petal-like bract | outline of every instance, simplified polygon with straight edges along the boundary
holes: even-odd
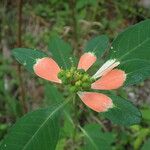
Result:
[[[36,63],[33,68],[36,75],[38,75],[40,77],[53,82],[61,83],[61,81],[57,76],[60,71],[60,69],[56,62],[51,58],[45,57],[44,58],[38,59]]]
[[[94,77],[95,79],[100,77],[106,74],[114,68],[120,64],[121,63],[115,60],[117,59],[111,59],[107,61],[101,66],[101,68],[93,75],[93,79]]]
[[[111,98],[110,98],[106,95],[100,93],[92,92],[78,92],[79,97],[80,97],[84,104],[86,104],[88,107],[97,112],[104,112],[108,110],[108,109],[113,107],[113,104]]]
[[[112,70],[105,75],[103,76],[92,84],[91,87],[92,89],[107,90],[111,90],[116,89],[122,86],[124,82],[126,79],[126,75],[124,71],[118,69],[114,69]]]
[[[96,60],[96,55],[95,57],[94,53],[88,52],[89,53],[84,53],[80,58],[78,65],[78,69],[82,69],[86,71],[94,64]]]

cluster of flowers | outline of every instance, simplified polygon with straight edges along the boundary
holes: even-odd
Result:
[[[77,67],[72,67],[69,69],[64,70],[64,69],[59,67],[57,63],[51,58],[45,57],[37,60],[33,67],[34,69],[35,74],[44,79],[57,83],[62,84],[67,87],[67,88],[70,92],[77,93],[83,102],[84,103],[90,108],[97,112],[104,112],[113,107],[113,103],[111,99],[111,98],[104,94],[96,92],[90,92],[90,89],[103,90],[112,90],[117,89],[122,86],[126,79],[126,75],[124,71],[116,68],[120,63],[115,59],[111,59],[105,62],[92,77],[87,72],[88,69],[95,63],[97,59],[94,53],[88,52],[89,53],[85,53],[81,56]]]

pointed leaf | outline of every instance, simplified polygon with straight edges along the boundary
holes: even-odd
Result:
[[[142,146],[141,150],[149,150],[150,146],[150,138],[146,141],[145,142],[143,146]]]
[[[120,33],[114,41],[113,40],[112,47],[113,49],[111,50],[110,57],[112,58],[116,58],[122,61],[122,62],[128,60],[137,58],[139,59],[150,60],[150,20],[147,20],[143,21],[127,28],[124,32]]]
[[[62,108],[68,101],[65,102],[65,103],[54,105],[49,107],[49,108],[37,110],[33,112],[29,113],[20,119],[12,128],[2,143],[0,147],[1,150],[39,150],[43,149],[46,150],[50,150],[48,149],[54,150],[56,146],[59,136],[59,116],[57,116],[61,113],[59,113]]]
[[[81,126],[80,128],[83,133],[85,137],[85,145],[83,149],[84,150],[110,150],[112,149],[111,146],[112,142],[113,144],[114,139],[114,135],[111,133],[106,132],[102,132],[102,130],[99,125],[95,124],[88,124],[90,125],[86,125],[84,128],[84,130]]]
[[[35,49],[23,48],[16,48],[12,50],[12,53],[14,57],[15,57],[18,62],[25,66],[27,70],[33,73],[34,72],[33,70],[33,66],[36,62],[36,60],[40,58],[47,57],[47,55],[41,51]]]
[[[61,39],[57,36],[56,36],[52,38],[51,39],[49,43],[49,50],[51,53],[54,59],[58,62],[59,66],[66,68],[70,67],[71,66],[71,62],[70,62],[69,58],[73,56],[71,55],[72,51],[72,46],[71,48],[70,44],[67,43]]]
[[[65,101],[64,97],[63,97],[62,93],[60,93],[55,85],[47,83],[45,87],[45,96],[46,104],[49,104],[47,105],[52,104],[56,104],[56,103]]]
[[[134,60],[130,60],[123,63],[118,67],[123,70],[124,70],[127,75],[127,77],[126,81],[124,85],[126,86],[136,84],[140,82],[141,82],[149,77],[150,77],[150,61],[148,61],[140,59],[132,59]]]
[[[52,84],[46,84],[45,89],[45,91],[46,101],[48,105],[51,104],[55,104],[59,102],[64,102],[65,100],[64,96],[62,94],[57,88],[57,87]],[[71,107],[70,109],[69,104],[67,108],[67,106],[63,109],[64,115],[64,128],[63,126],[62,131],[65,135],[66,137],[69,134],[71,136],[73,132],[72,132],[74,128],[74,125],[71,114]]]
[[[103,113],[104,116],[110,120],[115,124],[128,126],[140,123],[141,119],[141,114],[139,110],[129,101],[120,97],[113,95],[109,95],[109,96],[112,100],[114,105],[115,106],[107,111],[108,112]]]
[[[144,120],[148,121],[150,124],[150,114],[149,116],[150,112],[150,107],[146,108],[141,109],[142,116]]]
[[[97,36],[88,41],[86,45],[85,46],[84,51],[87,52],[93,52],[97,55],[95,56],[101,56],[108,47],[109,45],[109,40],[107,36],[105,35],[100,35],[102,36]]]

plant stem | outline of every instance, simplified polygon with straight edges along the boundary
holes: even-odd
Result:
[[[78,115],[77,104],[76,95],[75,95],[73,100],[74,108],[74,120],[73,118],[74,122],[74,126],[73,139],[73,144],[75,144],[76,140],[77,131],[78,125]]]
[[[78,28],[76,16],[76,0],[70,0],[70,6],[71,14],[73,29],[73,35],[75,44],[74,45],[74,49],[75,47],[74,52],[77,56],[78,54],[78,43],[79,45],[78,36]]]
[[[22,14],[23,0],[18,0],[18,25],[17,40],[17,47],[21,47],[22,45]],[[21,99],[20,97],[20,102],[23,109],[23,113],[26,113],[27,112],[27,108],[25,102],[25,90],[24,88],[22,75],[21,66],[19,63],[17,67],[18,73],[18,74],[20,85],[21,90],[20,93]]]

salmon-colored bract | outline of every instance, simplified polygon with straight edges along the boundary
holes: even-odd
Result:
[[[88,52],[89,53],[84,53],[80,58],[78,65],[78,69],[82,69],[86,71],[94,64],[96,60],[96,56],[92,53]]]
[[[84,104],[85,104],[90,108],[97,112],[104,112],[108,110],[108,109],[113,107],[113,104],[111,98],[110,98],[107,96],[103,94],[94,92],[78,92],[79,97],[80,97]]]
[[[107,90],[111,90],[116,89],[122,86],[126,78],[126,75],[124,71],[118,69],[114,69],[112,70],[105,75],[103,76],[95,82],[93,83],[91,87],[92,89]]]
[[[35,74],[42,78],[43,78],[47,80],[52,81],[57,83],[61,83],[61,82],[60,78],[59,80],[57,76],[60,71],[60,69],[56,62],[51,58],[45,57],[44,58],[38,59],[35,65],[34,66],[34,70]]]

